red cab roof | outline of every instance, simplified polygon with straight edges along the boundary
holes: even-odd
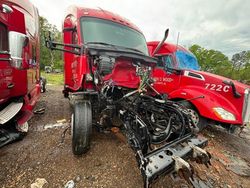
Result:
[[[177,50],[184,51],[190,53],[192,53],[187,50],[187,49],[179,45],[174,44],[166,42],[165,41],[163,45],[157,54],[161,54],[172,53],[176,52]],[[152,54],[157,46],[159,42],[160,41],[150,41],[152,42],[147,42],[147,45],[150,53],[152,56]]]
[[[66,16],[73,15],[76,19],[80,19],[82,17],[94,17],[98,18],[112,21],[129,27],[138,31],[141,33],[142,33],[138,27],[125,18],[122,17],[117,14],[115,14],[106,10],[100,9],[102,8],[97,9],[81,7],[77,6],[73,5],[75,6],[71,6],[67,9]]]

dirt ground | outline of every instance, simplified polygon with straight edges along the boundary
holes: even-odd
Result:
[[[0,187],[5,188],[28,188],[38,178],[45,178],[48,183],[44,187],[54,188],[59,187],[64,187],[69,180],[75,181],[75,187],[105,187],[110,188],[117,187],[138,188],[143,187],[142,179],[133,153],[128,144],[122,142],[111,133],[99,133],[94,131],[90,151],[86,154],[80,157],[75,157],[71,151],[71,136],[67,133],[63,143],[61,136],[66,127],[70,124],[71,110],[67,99],[64,99],[61,92],[62,88],[58,86],[49,86],[48,91],[42,96],[36,108],[45,107],[46,109],[44,115],[35,115],[30,122],[30,130],[28,134],[22,141],[11,144],[0,149]],[[250,187],[250,171],[249,167],[250,161],[250,133],[249,129],[244,130],[240,137],[236,134],[229,134],[222,129],[214,128],[209,128],[201,133],[209,139],[209,145],[206,149],[212,154],[212,166],[209,168],[192,163],[196,170],[196,175],[201,181],[198,187],[216,187],[229,188],[233,187],[246,188]],[[153,185],[153,188],[183,187],[192,187],[183,180],[167,176],[162,178]]]

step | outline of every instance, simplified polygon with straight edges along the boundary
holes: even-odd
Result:
[[[20,111],[23,105],[23,103],[21,102],[13,102],[11,103],[5,108],[1,111],[0,112],[0,125],[3,124],[7,123],[10,120]]]

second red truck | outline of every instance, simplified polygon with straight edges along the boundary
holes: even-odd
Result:
[[[12,134],[0,134],[2,136],[0,146],[14,140],[19,135],[18,133],[26,133],[28,130],[28,125],[27,121],[33,116],[33,109],[40,95],[40,69],[39,60],[40,56],[39,25],[39,18],[38,11],[29,1],[21,0],[18,1],[14,0],[4,0],[0,2],[0,129],[4,126],[8,128],[13,126],[17,129],[17,136]]]
[[[147,43],[150,55],[158,58],[160,63],[158,63],[157,67],[153,70],[152,75],[154,82],[153,86],[159,93],[167,95],[168,99],[175,101],[178,101],[187,107],[192,116],[192,118],[196,125],[201,129],[209,123],[214,124],[218,124],[232,131],[235,129],[235,126],[243,126],[250,122],[250,86],[241,83],[237,81],[207,72],[201,71],[196,58],[191,52],[181,46],[168,43],[163,43],[159,46],[160,42],[155,41]],[[159,50],[156,51],[157,45]]]

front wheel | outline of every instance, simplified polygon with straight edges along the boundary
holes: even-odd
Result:
[[[92,114],[91,103],[88,101],[83,101],[85,102],[80,102],[75,104],[74,109],[74,111],[72,115],[72,149],[74,154],[76,155],[80,155],[85,153],[89,150],[90,146],[90,137],[92,130]]]
[[[196,108],[189,102],[187,101],[181,101],[180,104],[186,107],[191,116],[191,118],[196,127],[198,127],[199,131],[203,130],[207,125],[208,123],[206,119],[200,115]]]

